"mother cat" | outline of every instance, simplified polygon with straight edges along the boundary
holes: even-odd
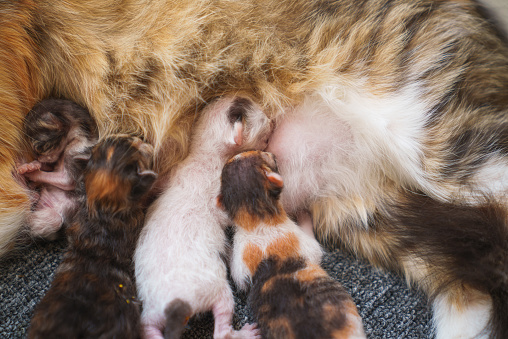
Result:
[[[508,45],[500,32],[482,15],[477,2],[469,0],[290,0],[200,1],[142,0],[23,0],[0,2],[0,252],[7,253],[30,208],[30,192],[13,173],[15,162],[28,154],[22,131],[22,118],[35,103],[48,96],[61,96],[75,101],[91,110],[103,136],[115,132],[136,133],[155,145],[159,173],[167,172],[186,155],[190,133],[197,115],[206,104],[219,95],[241,92],[256,101],[277,124],[269,148],[277,156],[286,182],[286,195],[281,198],[289,212],[311,211],[318,236],[334,238],[377,265],[403,272],[409,280],[417,282],[432,298],[438,337],[508,337]]]

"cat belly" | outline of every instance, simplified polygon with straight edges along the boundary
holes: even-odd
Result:
[[[419,186],[426,190],[431,191],[435,189],[428,181],[421,166],[422,148],[422,141],[425,135],[424,125],[427,108],[419,98],[417,89],[410,89],[382,97],[372,95],[365,91],[349,91],[345,92],[333,87],[326,87],[304,99],[302,103],[278,121],[267,150],[275,154],[281,175],[285,180],[285,187],[280,200],[290,214],[302,209],[308,209],[314,212],[314,222],[325,227],[335,227],[336,223],[342,219],[354,219],[366,223],[368,213],[372,211],[383,195],[387,182],[403,185]]]
[[[56,187],[48,186],[42,189],[39,201],[37,203],[34,211],[32,211],[28,219],[28,223],[30,227],[31,234],[49,239],[54,239],[58,230],[60,229],[67,216],[66,214],[76,207],[76,202],[64,191]]]

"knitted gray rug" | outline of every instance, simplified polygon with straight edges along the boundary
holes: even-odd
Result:
[[[325,255],[322,265],[330,275],[342,283],[352,296],[358,307],[368,338],[432,338],[431,313],[428,303],[421,292],[409,289],[401,278],[392,274],[380,271],[340,250],[331,250]],[[61,239],[53,242],[38,242],[27,247],[14,256],[0,262],[0,338],[5,339],[25,338],[34,308],[49,287],[55,271],[62,257],[67,240]],[[183,336],[184,339],[193,339],[212,338],[213,328],[213,315],[209,312],[191,320]],[[238,329],[246,323],[254,321],[246,302],[246,296],[235,292],[236,305],[234,321],[234,326]]]

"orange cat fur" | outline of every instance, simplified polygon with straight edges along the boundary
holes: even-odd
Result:
[[[267,0],[236,1],[86,0],[24,0],[0,3],[0,174],[0,253],[8,252],[29,208],[30,193],[12,173],[16,161],[25,155],[27,147],[21,132],[23,117],[34,104],[47,96],[65,97],[87,108],[96,119],[102,137],[115,132],[138,134],[156,147],[158,173],[163,177],[188,153],[189,135],[200,110],[219,95],[243,93],[254,100],[277,125],[273,137],[284,145],[292,144],[287,132],[302,130],[291,119],[309,119],[308,111],[320,106],[319,116],[332,120],[324,132],[334,135],[332,157],[317,160],[343,166],[315,177],[291,179],[287,172],[297,176],[299,172],[285,165],[300,157],[302,149],[289,149],[285,160],[278,143],[269,145],[281,163],[280,170],[287,182],[287,205],[311,210],[318,236],[339,238],[343,244],[377,264],[398,270],[434,295],[438,333],[470,334],[483,329],[494,318],[497,334],[508,336],[505,302],[496,282],[480,282],[454,274],[422,282],[429,266],[422,254],[430,249],[417,248],[417,256],[412,255],[403,241],[407,225],[428,220],[406,220],[403,205],[418,206],[420,195],[444,216],[458,206],[482,218],[465,238],[489,232],[483,225],[497,224],[498,240],[506,236],[508,119],[508,47],[504,36],[483,16],[475,0],[437,0],[293,1]],[[298,182],[310,193],[303,201],[292,200],[292,192],[300,193]],[[462,311],[477,306],[483,311],[481,318]],[[491,297],[499,309],[490,317]],[[500,247],[499,259],[506,257],[506,243]],[[508,269],[502,265],[490,271],[504,274]],[[487,218],[475,209],[486,204]],[[329,139],[322,138],[316,144],[319,150]],[[324,127],[313,125],[313,136]],[[477,325],[466,319],[479,318]],[[449,330],[446,323],[459,324]],[[444,217],[435,225],[449,221]],[[501,280],[502,291],[507,283]]]

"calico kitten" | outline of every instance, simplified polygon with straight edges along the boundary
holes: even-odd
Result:
[[[322,250],[316,240],[308,235],[287,216],[279,200],[283,185],[282,177],[278,174],[275,159],[271,153],[253,151],[241,153],[232,158],[223,168],[221,179],[221,191],[217,201],[227,212],[236,227],[233,254],[231,262],[231,274],[237,285],[242,289],[250,288],[248,299],[260,327],[263,338],[271,339],[296,338],[308,339],[313,338],[366,338],[360,317],[353,301],[345,289],[335,281],[319,266],[322,254]]]
[[[28,338],[140,338],[139,320],[140,314],[133,277],[132,256],[138,236],[144,221],[144,211],[143,200],[157,176],[151,171],[153,150],[151,146],[134,137],[120,135],[104,139],[94,148],[77,191],[79,195],[79,209],[67,230],[69,246],[59,267],[49,290],[37,306],[28,333]]]
[[[178,298],[189,305],[190,312],[183,317],[212,310],[215,317],[214,338],[257,338],[257,331],[249,323],[239,331],[234,331],[231,324],[234,308],[233,296],[227,277],[227,270],[224,258],[226,251],[226,237],[224,231],[228,221],[226,214],[218,209],[214,202],[219,190],[220,173],[227,160],[236,153],[246,149],[266,147],[270,126],[269,121],[261,110],[248,97],[222,97],[206,108],[198,122],[191,143],[190,155],[175,169],[163,194],[151,205],[147,215],[147,220],[140,237],[134,257],[137,287],[143,304],[142,321],[145,338],[161,338],[168,319],[176,317],[181,308],[171,303]],[[170,332],[181,332],[173,328]],[[183,327],[183,322],[177,325]]]
[[[48,238],[52,237],[69,218],[69,214],[75,209],[77,196],[74,191],[77,179],[81,174],[90,156],[91,147],[97,142],[98,132],[94,121],[87,110],[71,101],[60,99],[46,99],[35,105],[25,118],[24,127],[30,142],[36,160],[17,166],[17,172],[29,180],[31,185],[36,185],[39,192],[37,200],[28,220],[29,227],[32,234]]]
[[[480,337],[508,338],[508,246],[500,240],[508,237],[508,47],[506,36],[486,18],[478,0],[360,0],[356,1],[302,0],[174,0],[91,0],[87,1],[25,0],[0,2],[0,37],[0,62],[0,254],[6,253],[30,209],[30,191],[12,175],[14,162],[24,155],[23,117],[35,102],[51,95],[62,95],[83,105],[93,113],[102,135],[134,132],[145,137],[156,148],[158,172],[166,175],[187,156],[196,119],[205,112],[204,107],[216,98],[241,93],[251,98],[276,124],[269,148],[277,157],[286,187],[280,200],[288,213],[304,209],[311,211],[317,236],[351,250],[375,265],[400,273],[428,293],[434,308],[437,338]],[[458,209],[477,215],[475,223],[463,218],[442,217]],[[419,206],[410,220],[405,206]],[[420,220],[420,207],[429,207]],[[461,262],[469,263],[467,270],[459,266]],[[427,203],[419,207],[421,196]],[[450,237],[439,237],[442,230]]]

